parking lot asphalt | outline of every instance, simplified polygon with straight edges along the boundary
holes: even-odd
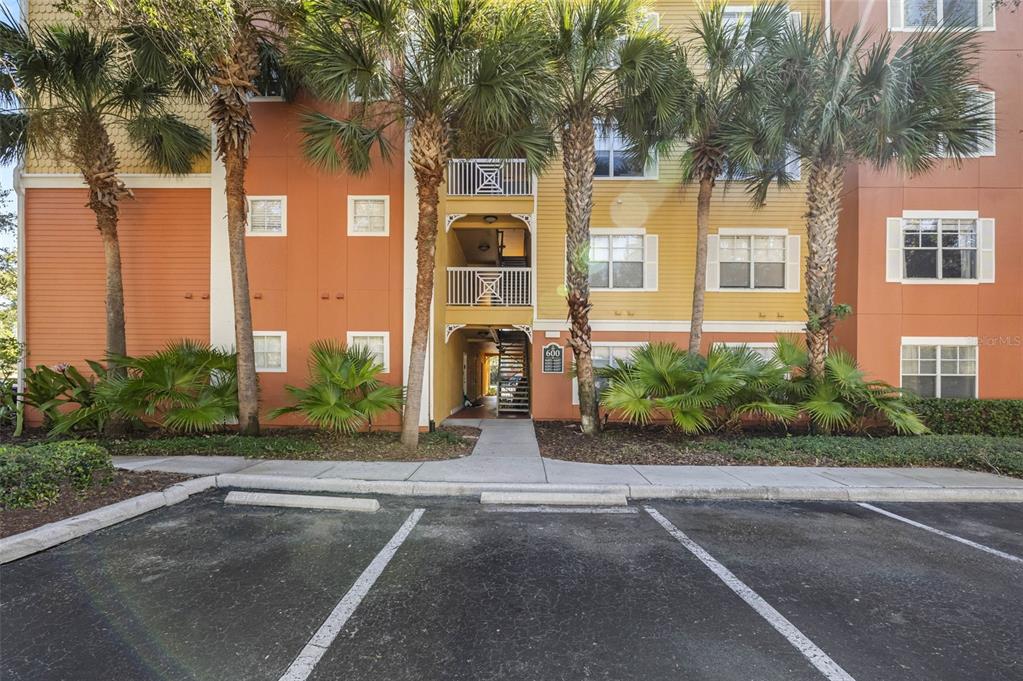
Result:
[[[676,680],[768,681],[1021,680],[1023,673],[1023,505],[730,502],[657,502],[609,511],[486,507],[466,500],[383,498],[377,514],[224,505],[225,492],[218,490],[0,567],[0,679],[14,680],[392,680]]]

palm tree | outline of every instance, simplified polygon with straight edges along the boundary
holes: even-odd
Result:
[[[931,32],[917,32],[896,46],[888,33],[874,39],[855,28],[848,33],[830,32],[815,20],[785,29],[783,37],[765,56],[768,93],[744,143],[761,146],[768,158],[781,159],[789,148],[795,150],[807,166],[807,225],[809,254],[806,261],[808,370],[813,377],[824,374],[828,340],[836,322],[849,311],[848,306],[835,304],[837,235],[845,166],[851,163],[868,163],[881,171],[894,165],[907,173],[922,173],[944,158],[959,163],[991,137],[991,112],[976,95],[977,48],[972,31],[950,26]],[[756,200],[761,202],[771,181],[787,181],[783,163],[773,163],[756,178]]]
[[[288,51],[289,62],[319,99],[336,106],[331,112],[311,111],[304,118],[304,149],[309,159],[320,168],[362,174],[378,162],[389,162],[395,142],[408,128],[409,150],[418,196],[417,255],[415,310],[402,430],[402,446],[413,450],[417,444],[434,279],[439,191],[451,150],[472,146],[492,157],[524,157],[532,168],[537,170],[553,150],[548,133],[535,125],[552,84],[551,74],[542,56],[543,46],[526,10],[491,0],[311,0],[307,21],[293,32]]]
[[[208,137],[168,109],[175,91],[173,82],[152,76],[132,51],[113,34],[77,26],[56,25],[37,29],[27,28],[7,13],[0,21],[0,56],[3,72],[0,91],[6,110],[0,114],[0,161],[7,163],[23,158],[26,153],[47,154],[78,169],[90,191],[87,206],[94,212],[104,251],[105,263],[106,350],[108,357],[126,356],[124,297],[118,229],[120,202],[134,197],[120,177],[118,151],[111,133],[122,127],[132,148],[141,152],[154,168],[173,174],[190,173],[194,162],[208,152]],[[112,373],[124,373],[121,367],[111,366]]]
[[[207,114],[216,133],[216,157],[224,163],[228,234],[238,372],[239,432],[245,435],[259,435],[258,377],[256,373],[245,241],[247,213],[245,177],[253,128],[251,97],[262,94],[289,94],[294,81],[283,67],[280,52],[282,26],[301,10],[297,5],[273,0],[194,0],[184,3],[154,3],[147,0],[79,0],[86,6],[104,12],[127,32],[127,42],[143,55],[150,71],[175,80],[191,97],[207,100]]]
[[[660,146],[683,104],[687,92],[688,74],[682,50],[662,33],[648,26],[648,17],[638,0],[545,0],[546,26],[553,27],[550,50],[558,88],[554,102],[553,127],[560,141],[563,167],[566,220],[566,282],[571,344],[575,358],[582,433],[595,435],[600,426],[591,352],[589,258],[593,184],[595,169],[595,139],[597,128],[615,125],[621,134],[633,144],[633,157],[646,161],[650,149]]]
[[[682,155],[683,183],[698,183],[696,256],[689,341],[689,353],[699,354],[702,336],[707,267],[707,246],[712,195],[718,178],[742,179],[745,171],[738,161],[759,166],[759,159],[751,159],[744,149],[730,149],[731,128],[755,114],[760,109],[762,92],[758,71],[761,67],[761,57],[767,47],[779,38],[789,17],[787,6],[780,4],[756,5],[748,16],[730,17],[722,2],[700,12],[698,20],[691,26],[690,63],[705,65],[705,71],[696,79],[689,109],[681,112],[680,138],[687,144]]]

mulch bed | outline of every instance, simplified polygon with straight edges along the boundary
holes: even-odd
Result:
[[[0,510],[0,538],[26,531],[42,525],[67,518],[149,492],[158,491],[194,476],[159,472],[138,472],[116,471],[111,482],[106,485],[96,485],[83,493],[70,488],[65,488],[55,503],[39,507]]]
[[[291,454],[280,458],[317,460],[370,461],[423,461],[459,458],[470,455],[477,442],[480,432],[477,428],[457,426],[445,426],[432,433],[421,433],[417,450],[411,454],[400,447],[400,433],[388,431],[362,433],[352,436],[335,435],[318,431],[313,434],[320,447],[315,451]],[[264,458],[279,458],[271,455]]]
[[[736,464],[736,460],[725,453],[703,450],[699,446],[699,440],[687,437],[672,429],[662,426],[649,426],[641,428],[619,423],[608,423],[597,437],[586,437],[581,434],[578,422],[539,421],[534,424],[541,453],[544,457],[569,461],[611,464],[723,465]]]

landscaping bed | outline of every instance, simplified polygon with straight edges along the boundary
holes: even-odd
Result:
[[[58,496],[53,502],[25,508],[0,509],[0,538],[26,531],[42,525],[64,519],[149,492],[159,491],[194,476],[157,472],[136,472],[116,471],[107,484],[99,483],[85,490],[78,490],[68,486],[62,487]]]
[[[341,435],[318,430],[296,429],[267,430],[260,437],[244,437],[227,433],[186,436],[156,436],[104,441],[104,445],[114,456],[167,456],[188,455],[211,456],[241,456],[263,459],[374,461],[407,461],[438,460],[459,458],[470,454],[479,436],[479,429],[467,427],[442,427],[433,432],[421,434],[418,449],[412,454],[401,449],[399,432],[384,431]]]
[[[935,435],[878,437],[823,435],[750,434],[732,437],[718,436],[687,436],[665,426],[636,426],[618,423],[608,424],[599,436],[591,438],[582,435],[576,422],[537,422],[535,426],[541,453],[544,457],[561,460],[609,464],[729,465],[854,466],[885,467],[915,466],[954,467],[1023,477],[1023,438],[974,435]]]

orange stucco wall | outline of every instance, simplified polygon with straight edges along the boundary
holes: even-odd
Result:
[[[209,191],[204,189],[136,189],[135,199],[123,202],[119,229],[126,304],[127,352],[137,354],[155,351],[171,340],[184,337],[209,340]],[[29,189],[25,196],[26,336],[28,364],[82,363],[84,359],[103,359],[105,345],[104,256],[93,213],[85,205],[88,193],[83,189]]]
[[[306,363],[309,345],[319,338],[346,339],[348,331],[387,331],[390,335],[389,373],[382,377],[387,383],[402,384],[402,261],[403,171],[400,162],[383,163],[378,160],[368,174],[357,178],[343,173],[331,174],[314,169],[302,156],[300,118],[304,103],[266,102],[253,105],[256,128],[246,182],[249,195],[287,195],[287,235],[282,237],[248,237],[247,248],[254,331],[287,331],[287,373],[260,373],[262,409],[269,410],[286,403],[285,384],[303,385],[308,373]],[[389,235],[385,237],[347,236],[348,195],[389,195]],[[398,416],[390,413],[379,425],[397,425]],[[296,419],[279,419],[278,424],[298,423]]]
[[[996,128],[996,155],[966,160],[960,166],[944,161],[931,171],[911,178],[893,170],[882,173],[862,165],[848,175],[852,180],[844,199],[840,241],[839,301],[853,303],[855,314],[840,325],[835,341],[853,350],[861,363],[872,375],[899,384],[901,337],[976,337],[978,341],[978,394],[985,398],[1023,397],[1023,158],[1023,134],[1018,123],[1023,117],[1023,15],[1001,6],[996,12],[996,30],[977,33],[981,51],[976,77],[982,86],[995,92]],[[995,283],[978,284],[903,284],[886,282],[886,218],[899,217],[907,210],[977,211],[981,217],[995,219]],[[887,4],[858,0],[839,0],[833,4],[834,24],[847,29],[859,16],[865,26],[881,31],[887,24]],[[897,33],[897,41],[911,34]]]

